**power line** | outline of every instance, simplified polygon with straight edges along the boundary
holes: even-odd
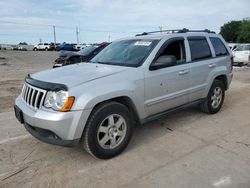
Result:
[[[16,22],[12,21],[0,20],[0,22],[10,24],[25,25],[32,26],[36,26],[51,27],[56,25],[53,24],[44,24],[30,23],[26,23]],[[64,26],[58,25],[55,26],[65,28],[72,29],[73,27]]]
[[[10,24],[22,25],[35,26],[52,27],[54,26],[58,28],[71,29],[75,29],[75,27],[67,26],[58,25],[52,24],[54,25],[50,24],[42,24],[30,23],[26,23],[16,22],[12,21],[0,20],[0,22]],[[122,34],[127,34],[138,33],[140,32],[135,32],[119,31],[104,30],[94,29],[78,29],[78,32],[83,31],[88,32],[105,33]]]
[[[0,36],[8,36],[13,37],[13,36],[17,37],[17,35],[15,34],[0,33]],[[45,34],[40,35],[39,33],[39,37],[46,37],[51,36],[51,33],[47,33]],[[37,35],[26,35],[23,37],[33,38],[37,38]],[[56,36],[60,36],[63,37],[66,35],[60,34],[56,34]]]
[[[72,27],[67,25],[45,24],[39,23],[25,23],[8,20],[6,20],[0,19],[0,25],[3,25],[7,27],[0,27],[6,29],[7,29],[8,34],[0,32],[0,36],[7,36],[11,37],[14,36],[20,38],[26,38],[26,40],[28,40],[27,38],[42,38],[44,37],[50,40],[52,39],[54,43],[56,43],[59,35],[59,39],[65,38],[66,34],[70,32],[72,34],[75,29],[76,35],[76,39],[77,43],[81,42],[79,41],[80,33],[86,35],[87,33],[91,34],[92,33],[102,33],[107,34],[109,35],[108,40],[109,42],[112,34],[113,35],[117,34],[124,35],[126,34],[129,35],[139,33],[141,32],[118,31],[101,29],[94,29],[86,28],[82,29],[79,27],[80,23],[76,27]],[[53,31],[53,34],[50,32],[52,27]],[[67,31],[61,31],[65,29],[67,29]],[[43,27],[44,29],[39,28],[37,27]],[[18,26],[24,26],[19,28]],[[8,24],[11,26],[6,26]],[[28,35],[26,34],[29,33]]]

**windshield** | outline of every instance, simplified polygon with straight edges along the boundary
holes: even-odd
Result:
[[[123,40],[111,43],[110,45],[105,48],[96,56],[90,61],[92,62],[105,64],[116,65],[127,66],[136,67],[140,66],[151,51],[158,42],[160,40],[148,40],[134,39],[132,40]]]
[[[93,45],[91,46],[86,47],[78,52],[78,54],[85,56],[90,54],[91,53],[97,48],[99,47],[96,45],[95,46]]]

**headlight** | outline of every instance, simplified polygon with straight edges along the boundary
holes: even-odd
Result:
[[[44,107],[49,108],[51,108],[57,111],[68,111],[70,110],[72,106],[74,101],[74,97],[68,97],[68,92],[62,91],[55,92],[53,91],[48,91],[44,102]]]

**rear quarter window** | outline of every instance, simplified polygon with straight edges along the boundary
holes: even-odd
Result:
[[[219,56],[223,56],[228,55],[228,52],[225,46],[222,41],[218,38],[214,37],[211,37],[210,40],[214,49],[215,53],[217,57]]]
[[[192,61],[196,61],[210,58],[211,57],[212,57],[211,53],[210,48],[206,39],[207,38],[202,38],[198,37],[200,38],[192,38],[188,39],[191,53],[191,57]]]

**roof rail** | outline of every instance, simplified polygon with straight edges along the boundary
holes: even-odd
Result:
[[[201,32],[212,33],[216,33],[213,31],[211,31],[207,29],[201,30],[191,30],[184,28],[182,29],[178,29],[168,30],[152,31],[148,32],[144,32],[140,34],[135,35],[137,36],[141,36],[150,34],[159,33],[180,33],[195,32]]]

